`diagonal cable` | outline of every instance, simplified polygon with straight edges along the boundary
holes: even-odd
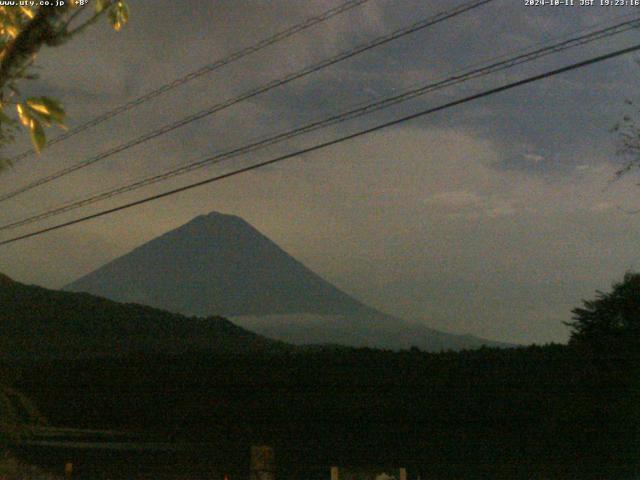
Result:
[[[189,163],[153,176],[75,201],[35,215],[0,226],[0,231],[12,229],[55,216],[153,184],[177,176],[252,152],[303,134],[343,122],[387,108],[425,94],[520,65],[546,56],[607,38],[630,30],[640,26],[640,19],[637,17],[627,21],[518,55],[458,74],[437,82],[426,84],[391,97],[326,118],[228,151],[222,152],[198,161]]]
[[[500,86],[435,107],[427,109],[350,134],[343,136],[277,157],[226,173],[218,175],[174,189],[125,204],[32,232],[5,240],[0,242],[0,246],[9,244],[97,218],[173,195],[222,180],[310,153],[384,129],[460,105],[541,80],[638,51],[640,50],[640,43],[636,45],[595,57]]]
[[[4,194],[0,195],[0,202],[13,198],[23,193],[79,170],[90,166],[100,161],[150,140],[161,136],[201,119],[273,89],[279,87],[347,59],[397,39],[444,21],[495,0],[474,0],[414,23],[411,25],[357,46],[349,50],[276,80],[198,112],[112,148],[78,163],[31,182],[24,186]]]
[[[350,0],[340,5],[330,9],[317,16],[308,18],[302,22],[262,40],[258,43],[237,51],[228,56],[188,73],[141,96],[104,113],[55,137],[47,142],[45,146],[51,146],[74,136],[83,131],[98,125],[118,115],[134,108],[152,99],[202,76],[210,73],[222,67],[261,50],[342,13],[364,4],[371,0]],[[11,163],[15,163],[35,153],[33,148],[22,152],[11,159]]]

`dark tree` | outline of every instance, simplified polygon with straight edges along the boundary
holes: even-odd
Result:
[[[614,284],[610,293],[597,292],[596,299],[583,301],[585,307],[573,309],[573,322],[565,323],[572,328],[570,343],[575,344],[586,344],[609,345],[623,343],[629,345],[640,345],[640,273],[627,272],[621,282]]]
[[[56,47],[68,41],[106,14],[115,30],[120,30],[128,20],[129,10],[124,0],[93,0],[94,12],[89,14],[89,1],[70,0],[54,6],[52,2],[22,2],[1,2],[0,11],[0,149],[13,142],[15,132],[21,125],[28,129],[36,151],[40,152],[46,142],[44,127],[54,124],[63,125],[65,114],[64,110],[58,102],[45,96],[33,97],[24,97],[18,88],[24,81],[38,78],[30,71],[36,55],[42,46]],[[15,106],[17,119],[11,116],[9,105]],[[10,163],[9,159],[4,159],[1,165]]]

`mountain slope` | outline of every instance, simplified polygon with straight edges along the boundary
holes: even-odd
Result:
[[[468,336],[446,334],[384,314],[360,302],[329,283],[307,268],[239,217],[214,213],[197,217],[183,226],[164,234],[68,285],[67,290],[88,292],[122,302],[135,302],[189,315],[222,315],[241,325],[271,337],[299,344],[336,343],[346,345],[388,348],[407,348],[413,345],[430,350],[472,348],[495,343]]]
[[[323,280],[289,255],[239,217],[213,213],[207,216],[199,216],[190,222],[151,241],[65,287],[66,290],[89,292],[118,301],[132,301],[186,314],[205,316],[213,313],[225,316],[297,313],[310,312],[324,314],[357,314],[370,309]]]
[[[260,351],[278,351],[293,348],[247,331],[220,317],[191,318],[141,305],[118,303],[84,293],[63,292],[9,281],[7,277],[0,277],[0,306],[0,358],[25,359],[42,358],[116,356],[135,354],[176,354],[197,351],[246,353]]]

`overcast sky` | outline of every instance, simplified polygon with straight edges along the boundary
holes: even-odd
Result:
[[[433,328],[511,342],[566,342],[571,310],[599,289],[606,290],[628,270],[640,270],[640,214],[627,213],[640,207],[638,175],[611,182],[624,159],[616,155],[616,137],[610,130],[625,113],[625,99],[638,100],[640,71],[636,56],[629,55],[457,107],[260,170],[102,218],[0,248],[0,270],[19,281],[58,288],[199,214],[217,211],[239,215],[323,277],[354,296],[386,312],[426,323]],[[1,204],[2,224],[297,126],[453,74],[503,55],[604,25],[639,11],[631,7],[525,6],[525,0],[496,0],[490,4],[267,93]],[[58,49],[43,49],[37,61],[41,78],[27,90],[61,99],[67,108],[71,127],[176,78],[340,3],[336,1],[194,0],[188,2],[130,0],[131,23],[118,34],[103,23]],[[461,2],[456,1],[372,0],[360,7],[194,81],[20,163],[0,175],[0,192],[5,192],[158,127]],[[386,111],[292,140],[277,146],[26,227],[0,233],[2,239],[168,189],[293,150],[530,75],[640,42],[640,30],[633,31],[417,99]],[[24,139],[10,149],[17,153],[28,144]]]

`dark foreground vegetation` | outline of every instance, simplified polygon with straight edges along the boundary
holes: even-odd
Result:
[[[303,473],[313,466],[373,464],[407,466],[411,478],[501,478],[632,479],[640,473],[640,275],[629,275],[608,294],[602,294],[575,311],[570,345],[432,353],[413,349],[401,352],[344,348],[274,348],[259,341],[260,348],[243,349],[238,353],[210,348],[170,355],[133,351],[119,357],[14,359],[5,361],[3,379],[30,398],[54,425],[83,428],[103,428],[146,432],[171,441],[208,442],[206,450],[189,452],[200,461],[209,462],[237,477],[246,475],[248,446],[266,443],[276,448],[280,478],[313,478]],[[116,338],[110,327],[108,339]],[[87,296],[82,301],[96,301]]]
[[[153,431],[176,440],[209,441],[219,444],[220,450],[246,450],[250,444],[267,443],[275,446],[282,470],[301,464],[402,464],[426,478],[455,478],[486,474],[508,478],[532,478],[545,474],[552,478],[626,478],[639,471],[640,401],[638,356],[624,349],[606,354],[562,345],[507,350],[486,349],[472,352],[431,354],[415,351],[397,353],[364,349],[266,355],[199,355],[111,360],[47,361],[14,369],[17,386],[39,405],[46,416],[61,425]]]

